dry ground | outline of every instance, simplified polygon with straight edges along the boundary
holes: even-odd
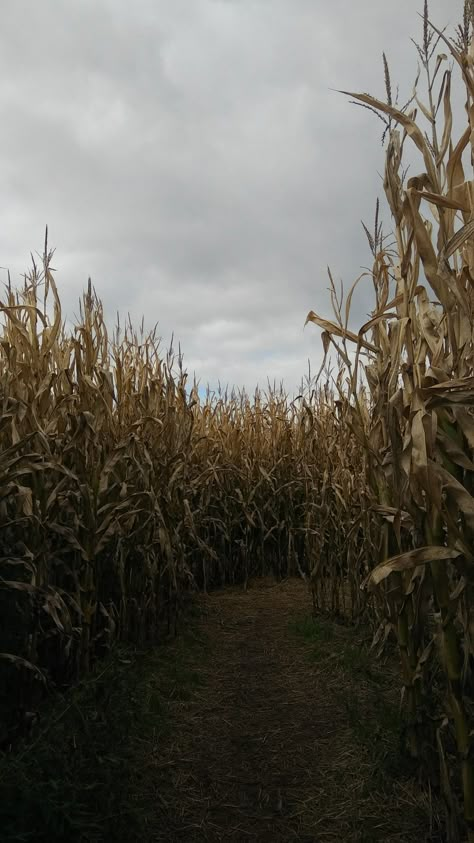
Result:
[[[321,647],[298,633],[298,618],[310,618],[310,601],[304,582],[292,581],[277,585],[268,582],[248,590],[231,589],[202,598],[202,612],[196,627],[205,637],[205,654],[201,660],[198,647],[193,649],[195,683],[189,696],[168,700],[173,725],[166,739],[143,744],[137,763],[141,799],[154,806],[147,820],[150,841],[224,841],[228,843],[259,841],[312,843],[430,841],[444,840],[426,794],[409,776],[390,768],[392,745],[384,753],[376,748],[383,737],[372,713],[358,694],[370,680],[376,692],[371,704],[377,707],[378,679],[363,677],[363,661],[352,666],[344,654],[354,652],[354,632],[350,628],[333,624]]]

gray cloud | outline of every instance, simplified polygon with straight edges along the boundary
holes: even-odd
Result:
[[[205,382],[228,382],[249,387],[283,377],[290,392],[298,386],[309,356],[317,369],[320,357],[318,330],[302,327],[309,308],[330,314],[326,265],[349,286],[370,258],[359,221],[372,219],[376,195],[382,196],[380,123],[332,89],[368,90],[383,97],[382,48],[387,52],[403,100],[410,93],[417,60],[410,38],[421,26],[411,0],[394,4],[332,0],[138,0],[133,5],[120,0],[3,0],[0,39],[0,102],[3,118],[0,136],[0,264],[11,268],[14,279],[27,267],[29,251],[41,248],[45,223],[55,246],[57,277],[66,313],[72,318],[81,289],[90,274],[112,322],[116,311],[158,327],[166,343],[173,332],[182,345],[187,365]],[[433,20],[443,26],[451,12],[445,0],[435,0],[430,4]],[[353,317],[364,320],[371,302],[362,285]]]

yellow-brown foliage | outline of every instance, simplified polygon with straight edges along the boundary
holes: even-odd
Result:
[[[394,224],[395,244],[387,248],[376,216],[374,234],[366,230],[373,255],[374,306],[369,321],[356,333],[348,331],[347,318],[342,319],[342,306],[336,306],[334,324],[311,312],[307,318],[323,328],[325,346],[337,346],[344,376],[338,380],[339,400],[364,453],[365,472],[363,482],[373,520],[363,528],[378,544],[366,585],[373,590],[381,620],[377,640],[394,631],[401,659],[408,748],[415,757],[426,755],[426,747],[437,748],[441,785],[447,807],[450,839],[457,840],[456,797],[461,789],[464,794],[464,811],[469,838],[474,841],[474,770],[472,754],[473,696],[473,647],[474,411],[474,182],[465,176],[466,159],[474,154],[474,114],[473,5],[466,2],[464,19],[453,41],[430,25],[425,3],[423,43],[418,50],[427,90],[425,102],[418,91],[403,110],[393,105],[388,67],[385,62],[387,103],[365,94],[349,94],[353,99],[381,115],[386,123],[387,142],[384,187]],[[453,72],[447,53],[453,60],[466,91],[467,124],[458,138],[452,138],[451,88]],[[407,179],[403,169],[404,149],[413,142],[421,158],[422,172]],[[360,373],[368,391],[368,402],[360,402],[357,387]]]

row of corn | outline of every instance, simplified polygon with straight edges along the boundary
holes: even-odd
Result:
[[[393,102],[389,70],[385,60],[386,98],[383,102],[365,94],[351,94],[354,101],[377,113],[385,124],[386,147],[384,187],[393,222],[391,240],[384,237],[377,212],[373,232],[365,227],[373,257],[373,268],[359,282],[373,285],[373,306],[368,321],[356,332],[348,330],[349,294],[345,310],[333,291],[334,319],[331,323],[311,311],[307,318],[323,328],[325,348],[336,347],[342,375],[335,385],[337,398],[363,454],[364,470],[358,502],[364,543],[372,552],[373,568],[362,583],[372,594],[372,618],[378,622],[374,643],[381,646],[389,635],[396,640],[401,666],[407,749],[432,771],[434,759],[447,811],[448,839],[457,841],[464,832],[474,841],[474,760],[472,738],[474,706],[474,592],[474,181],[464,174],[474,161],[474,3],[465,2],[463,20],[452,39],[430,24],[425,2],[422,42],[418,44],[419,72],[412,99],[402,108]],[[453,137],[453,107],[458,79],[465,99],[465,121],[458,136]],[[408,177],[404,165],[407,155],[416,158],[419,174]],[[465,832],[459,830],[459,802],[464,802]],[[424,95],[419,93],[422,78],[426,82]]]
[[[325,599],[337,605],[341,591],[329,577],[332,552],[340,552],[340,580],[345,569],[345,537],[354,514],[342,497],[352,481],[352,470],[338,461],[342,443],[335,410],[309,383],[292,403],[282,391],[255,394],[252,399],[240,392],[202,395],[196,384],[188,386],[180,357],[161,350],[156,334],[138,334],[129,323],[108,336],[101,305],[90,285],[81,303],[79,320],[73,330],[65,330],[47,243],[40,264],[34,263],[20,290],[8,288],[1,306],[0,367],[0,740],[8,740],[13,726],[28,717],[48,684],[65,685],[89,671],[92,663],[118,639],[140,643],[156,640],[174,629],[184,598],[191,588],[215,588],[269,572],[279,576],[324,570]],[[348,460],[353,436],[346,429]]]

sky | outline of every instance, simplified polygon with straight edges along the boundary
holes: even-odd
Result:
[[[196,0],[3,0],[0,47],[0,281],[6,281],[8,268],[15,284],[30,264],[30,253],[41,252],[46,224],[65,318],[73,321],[89,275],[102,303],[111,328],[117,313],[151,329],[156,323],[165,349],[173,332],[189,374],[214,387],[219,382],[250,390],[276,380],[293,394],[310,366],[317,371],[321,358],[320,330],[303,324],[310,308],[331,319],[327,267],[347,288],[372,260],[360,221],[372,226],[376,198],[383,200],[381,124],[370,112],[352,105],[337,89],[371,93],[384,99],[382,51],[386,52],[394,85],[399,84],[401,102],[410,96],[418,61],[411,37],[421,40],[421,2],[364,0]],[[461,16],[462,1],[431,0],[430,17],[437,26],[454,25]],[[361,325],[371,308],[370,281],[365,279],[354,304],[354,321]]]

